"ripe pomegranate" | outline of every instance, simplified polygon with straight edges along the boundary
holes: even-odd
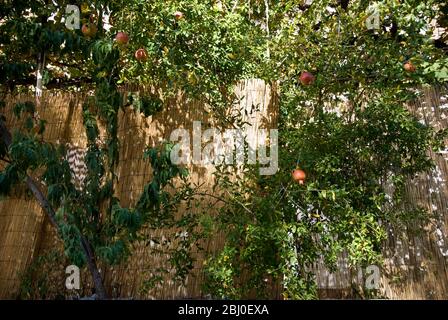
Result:
[[[299,183],[300,184],[304,184],[306,177],[306,172],[298,168],[292,171],[292,177],[294,181]]]
[[[135,52],[135,58],[139,61],[146,61],[148,57],[148,54],[146,50],[147,49],[141,48]]]
[[[411,63],[413,62],[407,61],[403,66],[403,67],[407,72],[411,72],[411,73],[416,71],[416,67]]]
[[[126,32],[118,32],[115,38],[116,42],[121,45],[124,45],[128,43],[129,39],[129,38]]]
[[[89,25],[87,24],[83,24],[81,30],[81,31],[84,35],[88,35],[90,30],[89,27]]]
[[[87,23],[82,26],[81,31],[82,32],[84,36],[90,37],[94,37],[95,36],[97,32],[97,28],[95,24],[91,23]]]
[[[306,85],[307,86],[313,84],[315,80],[315,76],[312,73],[305,71],[303,72],[302,72],[299,79],[302,85]]]

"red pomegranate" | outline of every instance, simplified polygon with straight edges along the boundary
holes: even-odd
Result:
[[[129,38],[126,32],[118,32],[115,38],[116,42],[119,44],[124,45],[128,43],[129,39]]]
[[[411,72],[411,73],[416,71],[416,67],[409,61],[407,61],[403,66],[403,67],[407,72]]]
[[[147,49],[141,48],[135,52],[135,58],[139,61],[146,61],[148,57],[148,54],[146,50]]]
[[[307,86],[313,84],[315,80],[315,76],[312,73],[305,71],[303,72],[302,72],[299,79],[302,85],[306,85]]]
[[[81,31],[83,34],[85,36],[93,38],[96,34],[97,32],[97,28],[95,24],[91,23],[87,23],[82,26]]]
[[[301,169],[298,168],[292,171],[292,177],[294,181],[299,183],[300,184],[304,184],[306,177],[306,172]]]

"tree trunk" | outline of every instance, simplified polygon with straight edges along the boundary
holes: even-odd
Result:
[[[81,243],[83,248],[86,255],[88,267],[91,274],[92,278],[98,298],[102,300],[107,299],[107,295],[103,284],[103,280],[100,273],[96,263],[95,258],[90,245],[87,239],[83,236],[81,236]]]

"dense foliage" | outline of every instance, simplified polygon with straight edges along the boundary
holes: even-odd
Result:
[[[235,168],[220,168],[216,176],[224,208],[200,219],[203,231],[212,237],[214,230],[228,230],[225,249],[211,256],[204,267],[208,280],[205,288],[217,297],[240,298],[256,291],[257,298],[269,296],[270,285],[282,284],[285,298],[310,298],[316,295],[311,266],[321,258],[332,268],[339,254],[346,250],[352,266],[379,263],[386,227],[391,224],[404,225],[411,218],[428,218],[423,211],[404,212],[400,203],[405,180],[433,167],[426,151],[440,148],[444,134],[422,124],[407,110],[406,103],[419,95],[419,85],[434,85],[448,79],[448,60],[443,50],[445,34],[437,41],[433,41],[433,20],[446,27],[446,6],[435,1],[378,1],[374,10],[369,1],[203,1],[197,0],[143,1],[6,1],[0,8],[0,94],[39,87],[37,75],[42,70],[44,89],[93,90],[84,103],[83,115],[88,144],[85,160],[89,172],[82,188],[75,188],[63,147],[42,141],[46,121],[35,118],[35,102],[15,105],[15,114],[25,119],[23,128],[13,133],[10,145],[3,139],[0,145],[0,155],[5,165],[0,175],[0,192],[7,195],[15,185],[31,176],[38,180],[52,208],[67,256],[77,265],[98,259],[110,264],[119,263],[131,253],[131,245],[137,240],[146,240],[138,231],[144,228],[182,227],[191,231],[198,222],[187,215],[179,220],[174,217],[179,203],[192,201],[193,191],[187,182],[185,170],[172,164],[169,156],[170,145],[163,145],[141,151],[151,163],[153,174],[135,207],[123,208],[115,196],[116,168],[119,158],[118,111],[130,107],[147,117],[162,110],[165,99],[182,90],[190,97],[203,99],[213,106],[217,117],[228,122],[224,116],[233,103],[232,87],[239,80],[253,76],[280,84],[280,170],[275,176],[258,176],[256,168],[248,166],[234,178]],[[69,30],[65,25],[67,4],[80,6],[81,24],[96,25],[97,33],[86,35],[80,29]],[[185,240],[171,262],[184,277],[192,265],[187,253],[193,237]],[[163,90],[155,94],[122,96],[119,85],[152,85]],[[307,172],[307,179],[304,185],[291,181],[291,171],[298,166]],[[118,31],[128,32],[129,44],[120,45],[113,39]],[[316,80],[306,85],[299,78],[306,71],[311,72]],[[177,177],[185,186],[174,192],[167,191]],[[106,139],[100,142],[98,121],[106,124]],[[372,28],[367,24],[373,13],[378,12],[379,25]],[[148,53],[146,59],[136,60],[135,51],[142,48]],[[411,63],[415,71],[404,69],[405,63]]]
[[[249,167],[245,179],[238,177],[238,186],[222,178],[221,185],[225,190],[232,190],[237,199],[219,215],[217,221],[231,231],[225,249],[208,263],[209,287],[216,295],[236,298],[247,295],[254,287],[258,297],[268,297],[271,293],[273,284],[282,284],[285,298],[309,298],[317,295],[312,268],[317,261],[323,261],[331,270],[335,270],[337,259],[343,251],[347,253],[349,263],[354,269],[372,264],[381,265],[382,247],[388,228],[395,226],[405,226],[411,221],[418,221],[422,227],[431,216],[420,208],[406,212],[401,205],[404,183],[417,174],[432,169],[432,162],[427,153],[429,149],[440,150],[444,132],[437,132],[422,123],[406,109],[406,103],[418,96],[417,86],[424,84],[434,84],[447,79],[446,69],[440,67],[446,63],[446,55],[435,47],[429,23],[438,13],[433,9],[437,2],[404,1],[383,1],[378,4],[380,23],[379,29],[369,29],[365,22],[369,12],[367,1],[351,1],[347,8],[335,5],[334,1],[314,1],[310,7],[281,2],[272,11],[282,13],[270,26],[271,33],[270,44],[271,60],[267,62],[267,76],[281,82],[280,149],[280,171],[274,176],[260,177]],[[291,171],[298,166],[307,173],[307,182],[303,185],[291,180]],[[317,78],[312,85],[305,85],[299,81],[303,71],[311,72]],[[406,72],[404,64],[409,61],[416,65],[417,72]]]

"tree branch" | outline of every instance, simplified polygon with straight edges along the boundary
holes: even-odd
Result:
[[[99,299],[106,299],[107,297],[101,275],[96,264],[94,253],[89,242],[84,235],[81,235],[81,246],[85,255],[90,273],[91,273],[97,294]],[[57,231],[61,231],[55,217],[55,212],[48,200],[40,188],[37,182],[33,178],[26,174],[26,179],[25,181],[28,188],[33,194],[39,204],[47,215],[51,223]],[[12,142],[12,137],[3,120],[0,118],[0,137],[2,142],[9,148]]]

